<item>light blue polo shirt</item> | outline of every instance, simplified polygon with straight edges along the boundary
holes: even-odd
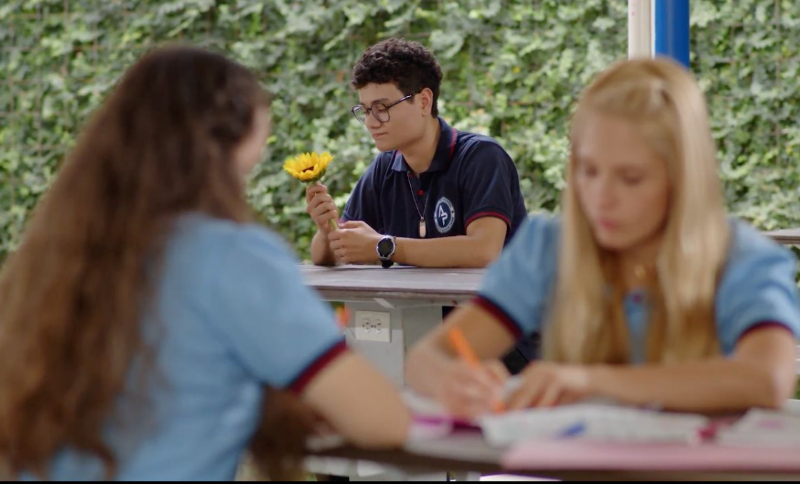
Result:
[[[732,354],[738,341],[750,329],[764,323],[784,325],[797,338],[800,333],[800,301],[794,277],[797,269],[797,262],[793,254],[741,221],[731,220],[732,242],[716,293],[715,318],[721,352],[726,355]],[[488,269],[479,292],[478,303],[494,314],[516,337],[538,331],[549,319],[550,302],[556,279],[560,232],[560,219],[535,215],[522,227],[498,260]],[[647,298],[643,290],[634,290],[625,296],[623,303],[630,339],[630,345],[633,363],[644,363],[648,322]]]
[[[144,318],[148,338],[156,344],[156,375],[149,378],[154,391],[144,393],[138,383],[142,361],[137,361],[131,373],[126,394],[119,399],[119,415],[106,427],[106,436],[118,456],[120,480],[233,480],[241,457],[260,420],[263,384],[300,391],[326,363],[346,350],[331,309],[303,284],[295,257],[284,244],[261,226],[237,224],[198,214],[182,216],[166,246],[160,278],[155,294],[158,305]],[[65,449],[54,459],[49,478],[61,480],[103,479],[103,469],[95,459],[79,455],[73,449]],[[130,412],[149,398],[151,411]]]

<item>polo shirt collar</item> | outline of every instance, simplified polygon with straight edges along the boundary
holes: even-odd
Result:
[[[441,135],[431,164],[426,173],[435,172],[443,172],[448,170],[453,152],[457,134],[456,130],[452,129],[441,117],[437,117],[441,128]],[[399,172],[408,172],[410,169],[399,151],[395,151],[393,156],[392,169]]]

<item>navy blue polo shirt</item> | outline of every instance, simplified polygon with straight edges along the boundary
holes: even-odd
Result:
[[[399,151],[382,152],[372,162],[356,185],[343,213],[342,219],[363,221],[382,234],[410,238],[419,238],[420,213],[424,216],[426,227],[426,238],[433,238],[466,235],[466,227],[476,219],[489,216],[504,220],[508,227],[506,243],[528,216],[520,190],[518,172],[508,153],[492,138],[478,134],[456,131],[440,118],[441,136],[430,168],[417,179]]]

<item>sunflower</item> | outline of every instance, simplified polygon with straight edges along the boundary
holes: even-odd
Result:
[[[314,152],[310,153],[303,153],[293,158],[287,159],[282,168],[293,177],[308,184],[315,183],[321,179],[333,157],[329,152],[324,152],[320,154]]]
[[[287,159],[282,168],[293,177],[309,185],[319,182],[324,175],[330,162],[333,160],[333,156],[328,152],[319,153],[315,152],[303,153],[295,157]],[[338,223],[332,218],[329,220],[332,230],[338,230]]]

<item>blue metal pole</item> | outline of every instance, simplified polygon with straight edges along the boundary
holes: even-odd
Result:
[[[654,18],[654,24],[655,56],[669,56],[689,68],[689,21],[690,15],[689,0],[654,0],[655,5]]]

